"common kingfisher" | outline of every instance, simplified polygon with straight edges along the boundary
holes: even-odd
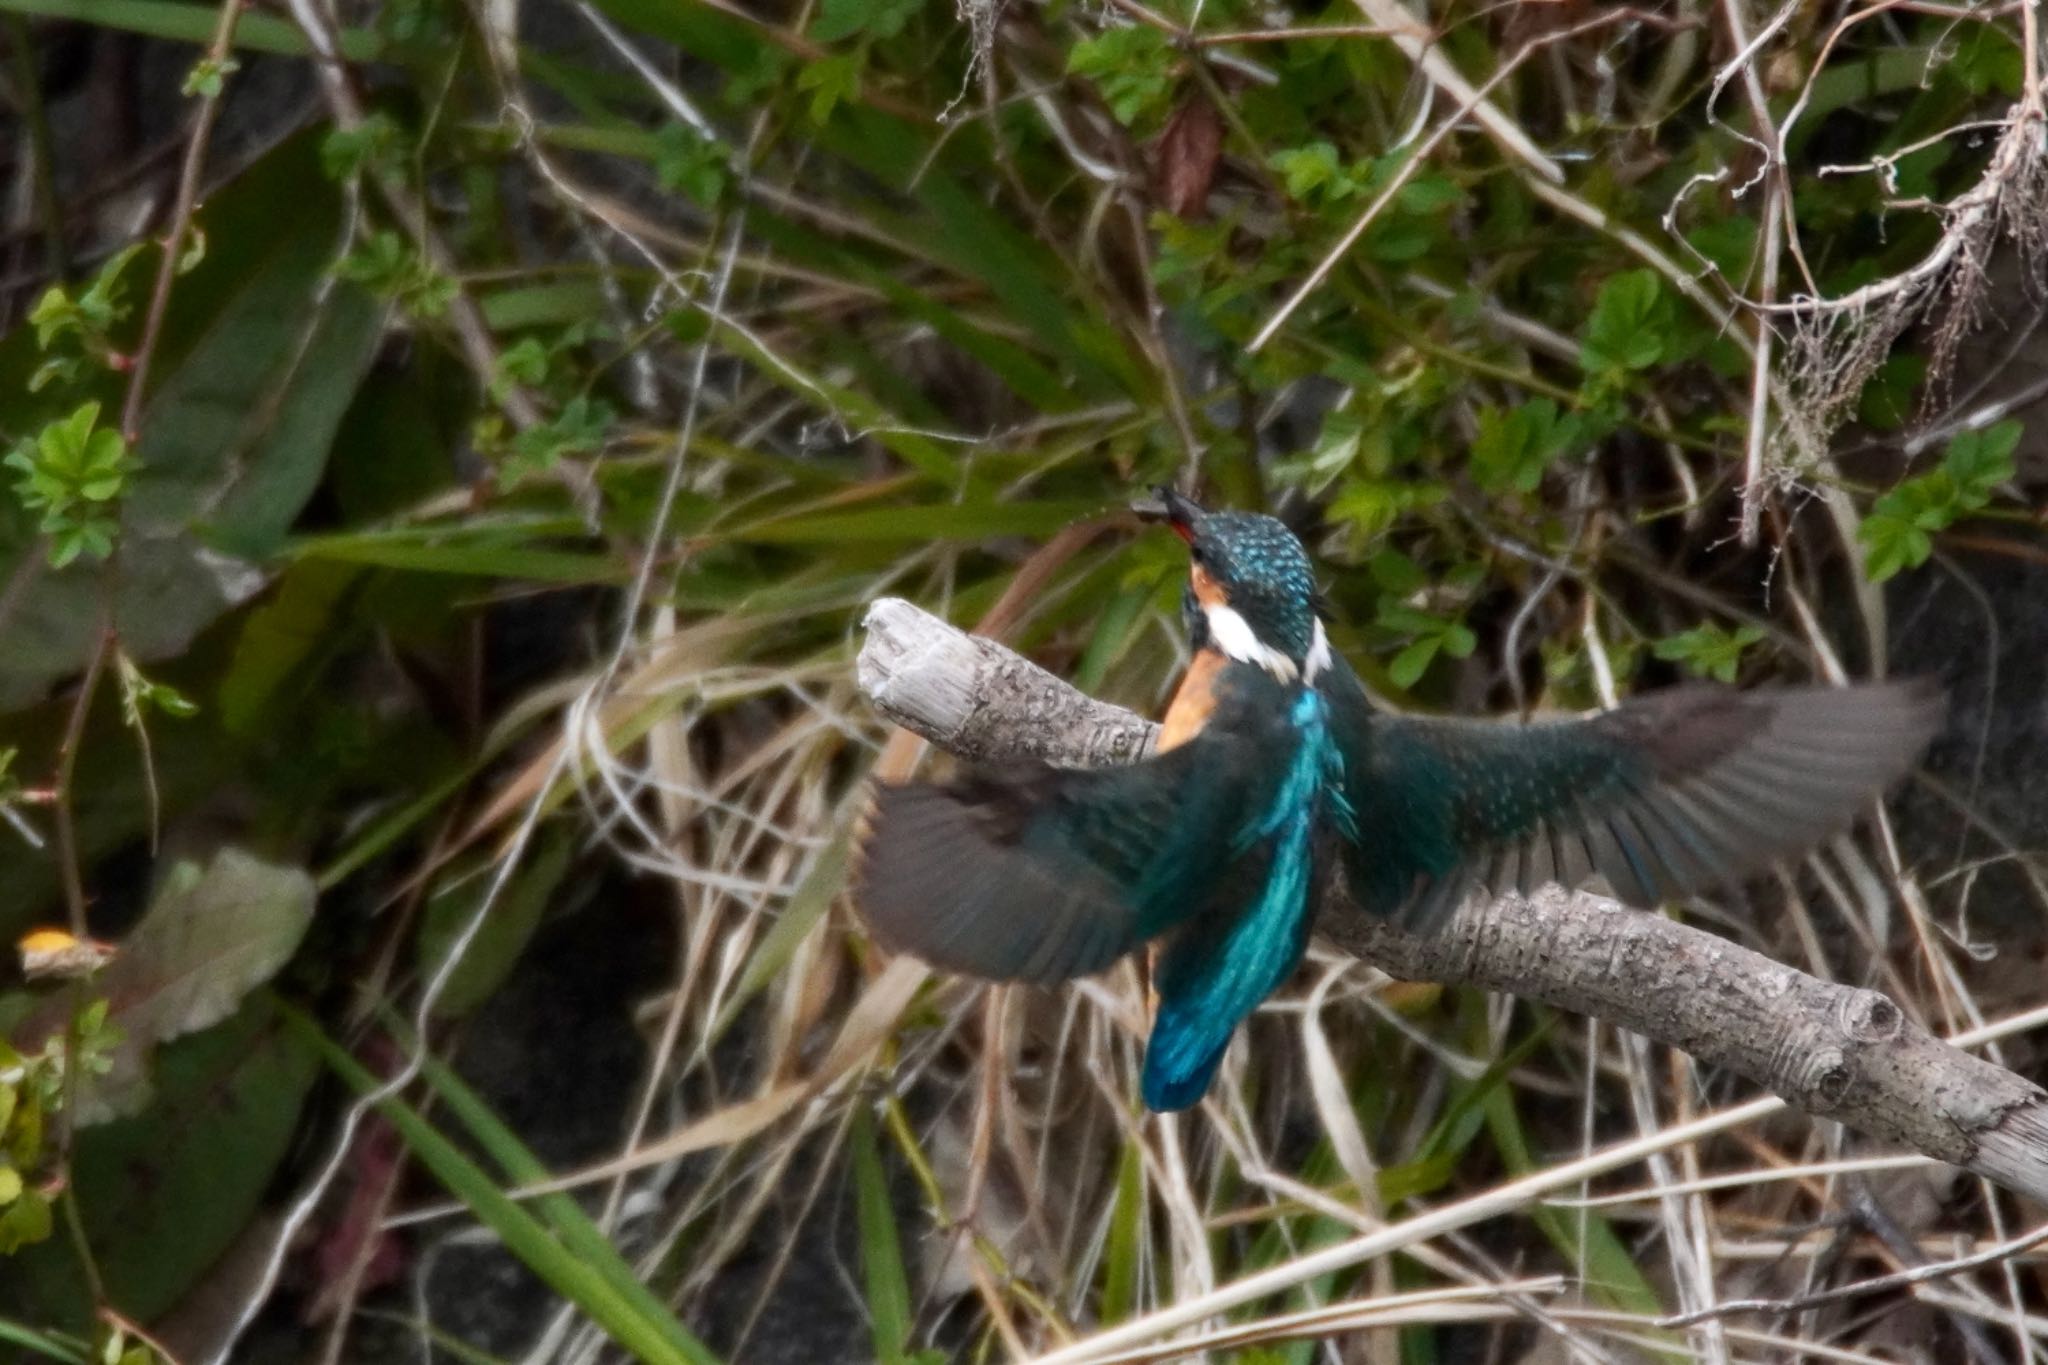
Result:
[[[1751,691],[1696,684],[1657,691],[1591,717],[1523,724],[1404,716],[1380,710],[1327,638],[1308,552],[1282,522],[1265,515],[1204,509],[1167,489],[1141,512],[1163,521],[1191,547],[1183,610],[1192,659],[1164,715],[1152,757],[1128,767],[1076,771],[1042,766],[967,771],[950,782],[881,786],[867,814],[853,896],[880,944],[973,977],[1050,983],[1095,972],[1154,939],[1165,938],[1154,976],[1159,1003],[1146,1051],[1141,1094],[1154,1111],[1188,1108],[1205,1093],[1239,1023],[1288,978],[1301,959],[1326,878],[1338,869],[1359,908],[1424,933],[1440,926],[1468,894],[1603,880],[1619,900],[1643,909],[1735,883],[1829,836],[1908,769],[1941,720],[1940,693],[1923,680]]]

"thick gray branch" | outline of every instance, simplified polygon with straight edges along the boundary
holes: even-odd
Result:
[[[1321,908],[1317,929],[1333,942],[1396,977],[1502,991],[1603,1019],[1755,1080],[1807,1112],[1919,1151],[2041,1200],[2048,1197],[2048,1094],[2014,1073],[1940,1042],[1882,994],[1824,982],[1711,934],[1595,896],[1550,888],[1532,897],[1469,902],[1439,933],[1418,936],[1363,914],[1336,888]],[[969,636],[900,599],[873,603],[859,663],[859,683],[881,714],[962,757],[980,761],[1033,758],[1071,767],[1130,761],[1147,752],[1155,726],[1127,710],[1097,701],[990,640]]]

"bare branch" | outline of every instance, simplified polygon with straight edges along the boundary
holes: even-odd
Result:
[[[1805,1111],[1958,1166],[2037,1199],[2048,1197],[2048,1093],[2006,1069],[1968,1054],[1929,1034],[1882,994],[1821,981],[1714,935],[1594,895],[1550,888],[1532,897],[1468,902],[1439,934],[1417,935],[1364,915],[1336,888],[1321,909],[1317,928],[1331,941],[1399,978],[1484,987],[1607,1020],[1761,1083]],[[981,761],[1030,758],[1078,766],[1131,760],[1147,750],[1153,726],[1123,709],[1091,698],[991,641],[969,636],[908,603],[886,598],[871,606],[859,666],[859,685],[884,715],[961,756]]]

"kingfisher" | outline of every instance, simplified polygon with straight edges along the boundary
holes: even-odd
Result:
[[[1239,1024],[1297,968],[1328,879],[1338,876],[1358,910],[1424,933],[1438,930],[1467,896],[1602,881],[1617,899],[1644,910],[1734,884],[1827,838],[1906,772],[1940,723],[1941,696],[1925,679],[1746,691],[1699,683],[1652,692],[1594,716],[1523,723],[1409,716],[1382,710],[1328,640],[1308,551],[1284,523],[1263,514],[1206,510],[1169,488],[1135,510],[1170,527],[1190,548],[1182,611],[1191,658],[1163,716],[1152,755],[1132,766],[1078,771],[1041,765],[968,769],[951,780],[879,786],[864,818],[852,895],[878,943],[952,971],[991,980],[1051,983],[1093,973],[1158,940],[1156,1008],[1143,1068],[1141,1096],[1153,1111],[1184,1110],[1205,1094]]]

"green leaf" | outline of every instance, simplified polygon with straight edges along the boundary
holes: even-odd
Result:
[[[1730,632],[1711,623],[1656,641],[1653,652],[1657,658],[1682,663],[1689,671],[1727,683],[1735,682],[1744,650],[1764,639],[1765,632],[1760,626],[1744,625]]]
[[[1327,514],[1332,521],[1350,524],[1359,536],[1371,536],[1385,530],[1410,511],[1442,502],[1447,490],[1437,483],[1361,477],[1355,476],[1344,481]]]
[[[2011,480],[2016,474],[2015,452],[2023,430],[2021,422],[2006,420],[1984,429],[1960,433],[1952,439],[1944,455],[1944,467],[1956,484],[1956,503],[1962,509],[1975,511],[1987,505],[1997,485]]]
[[[44,1242],[50,1237],[53,1228],[51,1200],[38,1189],[19,1190],[17,1196],[0,1209],[0,1257],[15,1255],[25,1247]]]
[[[320,163],[324,174],[331,180],[344,183],[367,169],[395,164],[403,148],[403,136],[395,120],[384,111],[374,111],[352,129],[334,128],[325,135],[320,148]]]
[[[1420,565],[1409,556],[1394,548],[1384,548],[1374,554],[1368,564],[1368,571],[1374,582],[1384,593],[1396,598],[1408,597],[1426,586],[1428,579]]]
[[[1741,215],[1734,215],[1700,224],[1685,235],[1692,247],[1713,262],[1725,278],[1736,280],[1743,278],[1753,257],[1758,231],[1757,220]]]
[[[1418,174],[1398,191],[1396,202],[1403,212],[1423,216],[1440,214],[1461,203],[1465,197],[1465,192],[1456,182],[1443,175],[1424,172]]]
[[[872,1115],[865,1106],[855,1110],[848,1136],[866,1295],[878,1365],[906,1365],[908,1344],[913,1321],[910,1295],[892,1203],[879,1155]]]
[[[1125,1138],[1118,1163],[1115,1200],[1111,1210],[1102,1268],[1102,1320],[1107,1323],[1117,1323],[1129,1315],[1135,1301],[1143,1233],[1142,1226],[1146,1210],[1143,1153],[1136,1139]]]
[[[1581,356],[1587,368],[1598,371],[1635,371],[1653,366],[1664,354],[1675,322],[1659,276],[1646,268],[1614,275],[1602,285],[1582,337]]]
[[[1327,141],[1317,141],[1302,146],[1278,151],[1269,156],[1268,164],[1281,174],[1288,196],[1311,203],[1348,197],[1356,193],[1358,188],[1356,180],[1346,168],[1335,146]]]
[[[335,287],[324,278],[333,256],[340,195],[319,173],[316,136],[304,133],[280,145],[234,182],[210,193],[201,218],[214,248],[205,262],[173,289],[129,482],[119,504],[116,616],[123,648],[144,665],[180,652],[205,625],[261,588],[264,578],[246,559],[275,549],[323,475],[336,428],[373,358],[382,332],[382,310],[357,288]],[[54,680],[76,673],[99,639],[103,571],[79,566],[40,575],[18,602],[0,658],[0,708],[34,699]],[[34,527],[0,516],[0,579],[11,574],[34,543]],[[74,555],[111,543],[112,522],[100,527],[89,514],[69,534]],[[0,369],[19,362],[34,337],[20,332],[0,343]],[[0,422],[13,418],[0,396]]]
[[[814,124],[824,124],[840,104],[857,99],[860,89],[861,58],[855,52],[818,59],[805,66],[798,76],[797,89],[811,93],[809,115]]]
[[[1418,640],[1401,650],[1388,666],[1389,677],[1401,688],[1410,688],[1420,680],[1443,646],[1443,636],[1431,635]]]
[[[1554,400],[1546,397],[1529,400],[1510,410],[1482,409],[1479,414],[1479,430],[1470,449],[1474,476],[1482,488],[1495,492],[1511,489],[1526,493],[1535,491],[1551,462],[1580,439],[1580,425],[1574,415],[1561,412]]]
[[[5,0],[4,8],[12,13],[61,19],[180,42],[204,45],[211,42],[218,20],[214,11],[180,0]],[[274,14],[251,12],[240,14],[232,34],[236,49],[300,57],[311,57],[311,48],[297,23]],[[385,47],[376,35],[360,28],[345,28],[337,33],[341,55],[352,62],[374,61]]]
[[[1905,569],[1918,567],[1931,556],[1932,540],[1928,532],[1909,520],[1884,512],[1877,512],[1865,518],[1858,528],[1858,533],[1865,546],[1865,569],[1872,583],[1882,583]]]
[[[656,180],[664,189],[685,195],[701,205],[714,205],[722,198],[729,179],[730,152],[721,142],[705,136],[687,124],[677,122],[664,126],[657,135],[658,149],[655,162]]]
[[[1905,569],[1918,567],[1931,556],[1934,535],[1964,515],[1986,507],[1999,485],[2015,477],[2015,453],[2023,425],[2009,420],[1981,430],[1961,433],[1950,441],[1941,466],[1903,482],[1877,500],[1857,531],[1865,547],[1865,569],[1872,582],[1883,582]]]
[[[0,1342],[20,1347],[46,1359],[65,1362],[69,1365],[92,1365],[92,1358],[82,1347],[48,1334],[32,1330],[4,1317],[0,1317]]]
[[[239,63],[230,57],[217,60],[211,57],[204,57],[189,70],[180,91],[188,98],[196,96],[211,100],[218,99],[222,94],[226,77],[239,69]]]
[[[298,1128],[300,1109],[319,1069],[311,1050],[278,1025],[274,1003],[262,992],[222,1024],[165,1047],[157,1061],[154,1098],[145,1113],[79,1132],[72,1175],[86,1231],[113,1301],[138,1319],[154,1319],[177,1303],[211,1270],[255,1214]],[[0,1303],[34,1312],[37,1319],[81,1327],[92,1322],[92,1309],[69,1246],[54,1241],[0,1267]]]
[[[1108,29],[1096,37],[1078,42],[1068,54],[1067,72],[1092,79],[1114,116],[1126,126],[1162,111],[1171,92],[1174,55],[1167,35],[1152,26],[1143,24]]]
[[[921,7],[921,0],[824,0],[808,35],[816,42],[833,43],[858,34],[865,34],[874,38],[888,38],[899,34]]]

